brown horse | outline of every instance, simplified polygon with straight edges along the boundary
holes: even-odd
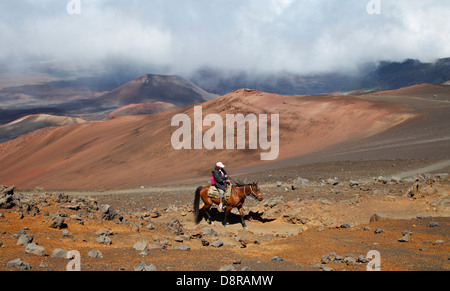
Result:
[[[227,200],[226,207],[225,217],[222,225],[226,226],[229,214],[234,207],[238,208],[241,218],[242,227],[247,228],[244,218],[243,205],[247,196],[251,196],[261,202],[263,199],[260,189],[257,182],[256,183],[245,185],[233,187],[232,186],[231,197]],[[208,191],[211,186],[203,187],[201,186],[196,189],[194,204],[194,217],[197,224],[202,220],[202,216],[199,211],[205,212],[209,225],[212,223],[211,218],[209,211],[213,204],[219,204],[221,200],[208,197]],[[199,210],[200,198],[203,200],[204,204],[203,208]]]

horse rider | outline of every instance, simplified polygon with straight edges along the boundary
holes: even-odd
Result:
[[[212,173],[212,185],[216,187],[219,192],[219,197],[220,201],[219,208],[219,212],[223,212],[223,201],[225,194],[227,186],[230,183],[228,179],[228,176],[225,170],[225,166],[222,162],[218,162],[215,167],[215,169]]]

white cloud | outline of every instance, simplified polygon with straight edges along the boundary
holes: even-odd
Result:
[[[141,64],[169,66],[173,72],[194,70],[201,66],[268,71],[281,70],[305,73],[315,71],[352,70],[362,62],[381,60],[401,60],[405,58],[417,58],[428,61],[437,58],[450,56],[450,2],[446,0],[381,0],[382,11],[381,15],[369,15],[365,9],[370,0],[144,0],[121,1],[117,0],[80,0],[82,7],[81,15],[67,15],[66,4],[70,1],[56,0],[34,1],[27,0],[1,1],[0,10],[6,15],[0,19],[0,63],[19,62],[39,59],[58,62],[75,67],[92,66],[107,59],[124,59]]]

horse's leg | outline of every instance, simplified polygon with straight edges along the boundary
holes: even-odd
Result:
[[[212,224],[212,219],[210,214],[209,211],[212,205],[208,204],[205,203],[204,207],[202,209],[206,215],[206,217],[208,224]]]
[[[223,223],[224,226],[226,226],[228,222],[227,219],[228,221],[228,216],[231,211],[233,207],[228,205],[226,209],[225,215]]]
[[[241,222],[244,229],[247,229],[247,226],[245,222],[244,216],[244,212],[242,207],[241,207],[238,209],[241,217]]]

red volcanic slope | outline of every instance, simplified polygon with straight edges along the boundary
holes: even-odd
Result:
[[[366,93],[366,95],[379,96],[401,96],[422,97],[427,98],[432,97],[436,95],[450,95],[450,86],[444,85],[422,84],[412,86],[398,89],[395,90],[381,91]]]
[[[80,118],[69,117],[63,116],[56,116],[44,114],[38,114],[34,115],[30,115],[26,116],[4,125],[0,125],[0,143],[13,139],[22,135],[26,133],[47,127],[54,127],[67,125],[72,124],[76,124],[87,123],[88,121],[84,119]]]
[[[260,159],[261,150],[173,150],[171,143],[171,136],[177,128],[171,127],[171,121],[174,114],[185,113],[193,119],[194,105],[150,116],[131,116],[118,118],[104,122],[68,126],[44,129],[28,134],[10,142],[0,145],[0,184],[15,185],[20,188],[32,188],[39,186],[49,189],[113,189],[137,187],[144,185],[171,184],[181,183],[181,179],[195,179],[204,177],[206,183],[213,165],[220,160],[227,164],[227,168],[233,171],[264,164]],[[221,114],[225,122],[225,114],[280,114],[280,152],[279,159],[286,159],[328,148],[343,142],[356,141],[377,134],[404,122],[413,116],[403,107],[376,101],[369,101],[355,96],[283,96],[245,89],[241,89],[219,98],[202,104],[204,116],[211,113]],[[203,128],[204,133],[209,128]]]
[[[155,102],[151,103],[132,104],[128,105],[115,110],[108,115],[111,117],[132,116],[135,115],[146,115],[155,114],[179,108],[173,104],[164,102]]]

